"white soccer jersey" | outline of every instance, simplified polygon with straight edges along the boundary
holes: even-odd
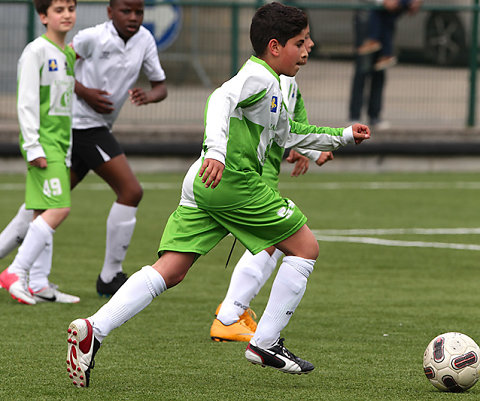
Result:
[[[43,34],[26,46],[18,62],[17,110],[21,134],[20,139],[22,153],[27,161],[31,161],[39,157],[45,157],[50,161],[65,161],[68,166],[70,165],[71,146],[71,130],[72,96],[74,85],[73,67],[75,56],[71,48],[62,49]]]
[[[100,89],[110,93],[109,99],[113,102],[114,111],[109,114],[101,114],[96,112],[81,98],[75,96],[73,106],[73,128],[81,129],[102,126],[106,126],[111,130],[124,102],[128,96],[128,90],[133,87],[142,69],[149,81],[163,81],[166,77],[159,60],[156,44],[153,36],[147,29],[141,26],[138,32],[125,43],[116,30],[111,20],[104,23],[82,30],[75,35],[72,43],[75,51],[79,57],[75,67],[75,75],[77,80],[86,87]]]

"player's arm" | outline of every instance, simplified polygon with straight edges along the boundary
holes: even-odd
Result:
[[[286,161],[290,163],[295,163],[294,167],[291,173],[291,176],[294,177],[305,174],[309,168],[309,161],[311,160],[316,161],[320,156],[322,152],[316,151],[307,151],[299,149],[291,149],[287,158],[286,157]],[[301,92],[297,89],[296,99],[294,111],[294,120],[301,123],[309,124],[306,110]],[[309,152],[309,155],[304,153]]]
[[[94,110],[98,113],[103,114],[107,114],[111,113],[114,109],[113,104],[109,99],[110,93],[101,89],[91,88],[86,87],[78,81],[76,79],[75,84],[75,92],[77,96],[81,98]]]
[[[225,83],[211,94],[207,101],[205,112],[205,130],[203,147],[204,159],[213,159],[224,165],[227,151],[227,145],[230,123],[230,118],[237,107],[242,108],[249,107],[265,97],[267,91],[264,87],[253,79],[246,77],[239,77],[238,75]]]
[[[321,151],[313,151],[298,149],[291,149],[287,158],[286,157],[286,161],[290,163],[296,163],[291,173],[294,177],[305,174],[308,170],[309,166],[309,161],[312,160],[319,166],[321,166],[327,162],[334,159],[333,153],[329,151],[319,152]],[[308,157],[297,151],[303,151],[310,155],[315,155],[314,157],[310,156]]]
[[[113,104],[109,99],[110,93],[104,90],[96,88],[88,88],[76,79],[74,91],[76,95],[83,100],[96,112],[102,114],[110,114],[114,109]],[[94,50],[98,43],[98,31],[96,27],[92,27],[80,31],[74,36],[70,45],[75,52],[77,60],[80,59],[86,60],[92,57]]]
[[[40,72],[41,68],[39,56],[30,49],[26,49],[22,55],[18,67],[18,81],[17,112],[21,134],[24,140],[23,147],[26,153],[27,161],[32,165],[38,167],[45,168],[47,164],[45,153],[39,141],[40,115]]]
[[[293,149],[290,149],[289,155],[287,156],[286,161],[292,164],[295,163],[294,167],[291,173],[291,176],[294,177],[305,174],[308,170],[309,166],[309,160],[307,157],[303,156],[297,152]]]
[[[150,83],[150,90],[145,90],[142,88],[134,88],[129,90],[129,96],[131,103],[137,106],[163,101],[167,96],[166,76],[159,59],[157,46],[154,38],[150,33],[145,37],[146,45],[142,63],[142,70]]]
[[[364,140],[370,138],[370,130],[368,126],[362,124],[358,124],[345,128],[320,127],[298,123],[294,121],[290,121],[289,132],[286,142],[286,147],[292,147],[316,150],[325,151],[330,151],[335,150],[341,146],[354,142],[358,144]]]
[[[145,91],[141,88],[134,88],[129,91],[129,96],[131,103],[137,106],[144,105],[151,103],[155,103],[164,100],[167,96],[167,89],[165,81],[150,81],[151,90]]]

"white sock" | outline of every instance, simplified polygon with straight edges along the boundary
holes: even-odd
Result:
[[[29,287],[35,292],[39,291],[48,286],[49,282],[48,278],[50,273],[52,264],[53,246],[53,240],[51,243],[47,244],[35,261],[30,271],[29,278]]]
[[[128,247],[132,237],[136,222],[136,215],[137,207],[124,205],[114,202],[110,211],[107,222],[106,246],[104,264],[101,272],[100,277],[104,282],[108,283],[112,281],[116,274],[122,271],[122,263],[125,258]]]
[[[38,216],[30,225],[24,240],[18,251],[18,252],[14,260],[7,270],[11,273],[25,271],[29,271],[32,267],[35,261],[43,251],[46,246],[52,243],[53,233],[56,231],[50,227],[41,216]]]
[[[17,214],[15,216],[0,234],[0,258],[3,258],[22,243],[28,230],[29,226],[33,219],[33,210],[25,210],[25,204],[22,204],[18,210]]]
[[[275,269],[280,258],[280,257],[284,256],[283,252],[277,249],[276,248],[273,254],[272,254],[270,258],[265,265],[263,270],[263,274],[259,290],[264,286],[267,280],[268,280]],[[256,295],[255,293],[255,297],[258,293],[258,290]]]
[[[157,271],[150,266],[144,266],[143,268],[132,275],[120,288],[105,305],[98,310],[94,315],[88,318],[92,325],[95,337],[101,342],[109,334],[111,330],[120,326],[141,311],[152,302],[155,297],[159,295],[167,289],[164,279]]]
[[[260,348],[270,348],[277,340],[280,336],[280,332],[286,326],[303,296],[305,291],[308,277],[313,270],[314,260],[306,259],[293,256],[284,257],[284,258],[273,284],[269,299],[264,312],[258,324],[253,340]]]
[[[226,296],[216,317],[225,325],[229,325],[237,321],[249,306],[250,302],[258,292],[260,290],[263,277],[263,270],[271,256],[266,251],[262,251],[254,256],[247,250],[238,262],[234,269]]]

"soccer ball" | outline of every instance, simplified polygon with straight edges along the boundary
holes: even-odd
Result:
[[[477,381],[479,377],[480,353],[480,348],[471,338],[464,334],[456,332],[448,332],[435,337],[426,348],[423,359],[424,373],[431,383],[437,388],[443,391],[458,392],[464,391],[472,387]]]

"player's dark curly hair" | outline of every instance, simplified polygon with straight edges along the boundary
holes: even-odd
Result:
[[[286,6],[277,2],[272,2],[261,7],[257,10],[252,20],[250,31],[250,38],[255,54],[260,57],[265,53],[267,46],[271,39],[277,39],[280,44],[284,47],[288,40],[297,35],[308,26],[308,18],[304,11],[292,6]]]
[[[33,0],[35,8],[38,14],[47,14],[47,10],[50,6],[52,4],[53,0]],[[77,0],[72,0],[76,7],[77,3]]]

